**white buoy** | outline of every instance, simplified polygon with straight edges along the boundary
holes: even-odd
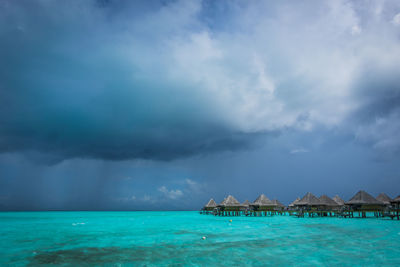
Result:
[[[207,237],[203,236],[202,239],[205,240],[206,238]]]

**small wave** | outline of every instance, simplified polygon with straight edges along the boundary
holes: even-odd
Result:
[[[79,222],[77,223],[72,223],[73,226],[81,225],[85,225],[85,223],[83,222]]]

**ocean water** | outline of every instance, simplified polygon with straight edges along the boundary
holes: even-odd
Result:
[[[261,217],[215,217],[211,215],[201,215],[197,212],[1,212],[0,217],[0,266],[232,266],[383,266],[400,266],[400,221],[395,220],[370,218],[365,219],[321,218],[299,218],[287,216]]]

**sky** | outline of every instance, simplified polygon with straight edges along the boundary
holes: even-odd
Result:
[[[253,200],[261,193],[287,204],[308,192],[333,196],[338,194],[346,201],[362,188],[375,196],[382,191],[395,198],[400,192],[400,3],[396,0],[352,1],[261,1],[161,0],[139,1],[105,0],[74,1],[44,0],[0,0],[0,210],[199,210],[212,196],[218,203],[230,193],[240,201]]]

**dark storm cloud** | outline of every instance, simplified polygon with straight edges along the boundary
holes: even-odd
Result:
[[[229,1],[91,1],[7,1],[0,1],[0,152],[24,151],[37,151],[59,159],[75,157],[103,158],[116,160],[133,158],[170,159],[219,151],[243,149],[250,146],[261,134],[291,130],[312,131],[317,126],[349,128],[358,137],[378,143],[393,140],[399,115],[395,110],[399,96],[391,88],[397,84],[394,62],[400,59],[398,42],[399,26],[396,19],[399,6],[396,2],[368,2],[364,5],[351,1],[309,1],[301,5],[284,1],[280,3]],[[362,122],[371,117],[368,112],[379,114],[377,122],[386,124],[385,136],[378,134],[379,124]],[[381,74],[379,68],[370,68],[365,77],[361,74],[371,63],[387,66]],[[355,125],[347,127],[348,116]],[[366,137],[362,132],[377,133]]]
[[[0,51],[0,148],[1,152],[35,150],[52,154],[56,157],[90,157],[116,160],[130,158],[169,159],[224,150],[234,150],[247,147],[255,135],[243,133],[226,120],[210,94],[201,92],[202,84],[173,79],[165,70],[175,67],[168,65],[169,50],[167,42],[169,36],[178,36],[188,28],[197,27],[191,16],[191,9],[197,9],[196,3],[167,6],[158,2],[130,4],[85,1],[72,3],[45,1],[1,2]],[[184,14],[176,16],[170,12],[185,10]],[[127,8],[133,12],[123,12]]]
[[[362,188],[374,194],[384,191],[395,197],[399,188],[400,114],[399,102],[400,52],[400,1],[353,1],[343,0],[321,1],[197,1],[133,1],[111,0],[75,1],[41,0],[0,0],[0,209],[197,209],[212,196],[219,202],[229,193],[241,200],[253,200],[260,192],[287,203],[311,190],[315,194],[340,195],[347,199]],[[389,160],[375,160],[384,153]],[[273,190],[284,187],[289,190]]]

